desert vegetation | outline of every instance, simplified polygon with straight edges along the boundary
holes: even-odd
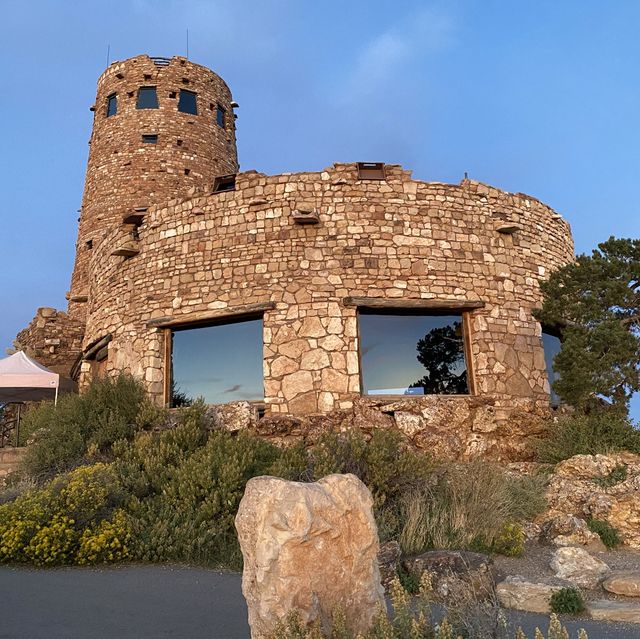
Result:
[[[216,424],[201,401],[170,415],[150,405],[140,384],[128,376],[94,382],[84,395],[65,397],[55,412],[49,403],[31,410],[24,419],[23,436],[31,441],[21,475],[13,479],[0,498],[0,561],[45,565],[123,561],[178,561],[239,569],[241,562],[233,522],[247,480],[265,474],[309,482],[331,473],[356,473],[371,490],[382,540],[398,539],[406,553],[418,553],[431,548],[470,548],[513,555],[522,552],[524,537],[520,523],[544,508],[544,477],[517,478],[488,463],[444,464],[405,447],[398,432],[377,429],[368,438],[359,431],[327,432],[310,449],[301,444],[281,449],[246,432],[231,434]]]

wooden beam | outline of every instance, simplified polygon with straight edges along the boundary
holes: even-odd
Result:
[[[464,310],[470,310],[484,307],[486,302],[475,300],[443,299],[444,298],[432,299],[410,299],[388,298],[364,297],[345,297],[342,305],[352,307],[359,307],[373,309],[377,308],[384,309],[403,309]]]
[[[147,327],[154,328],[164,328],[192,324],[196,324],[236,317],[246,315],[255,314],[275,309],[275,302],[265,302],[231,307],[182,315],[175,317],[163,317],[150,320],[147,323]]]
[[[82,358],[85,360],[93,359],[97,352],[108,345],[108,344],[112,339],[112,334],[107,334],[107,335],[97,340],[92,343],[84,350]]]

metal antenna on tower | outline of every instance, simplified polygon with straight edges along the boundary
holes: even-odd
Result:
[[[186,32],[186,56],[188,60],[189,58],[189,31],[187,27]]]
[[[106,65],[108,68],[110,61],[110,44],[108,44],[107,51],[106,61]]]

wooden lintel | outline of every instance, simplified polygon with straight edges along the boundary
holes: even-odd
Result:
[[[265,302],[231,307],[182,315],[175,317],[163,317],[150,320],[147,323],[147,327],[158,328],[164,328],[189,324],[204,323],[210,321],[214,322],[218,320],[240,316],[255,314],[275,309],[275,302]]]
[[[82,358],[86,360],[94,357],[96,353],[106,346],[112,339],[112,334],[107,334],[107,335],[99,339],[91,344],[85,349],[83,353]]]
[[[446,299],[441,298],[435,299],[409,299],[387,298],[363,297],[345,297],[342,305],[352,307],[391,309],[431,309],[444,310],[449,309],[454,310],[470,310],[485,307],[484,301],[472,300]]]

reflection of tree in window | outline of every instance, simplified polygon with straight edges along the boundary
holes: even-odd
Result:
[[[182,391],[175,383],[172,379],[171,386],[171,406],[175,408],[180,407],[187,407],[192,405],[194,401],[193,397],[188,396],[186,392]]]
[[[467,373],[465,363],[462,330],[462,324],[459,320],[449,325],[432,329],[422,338],[417,343],[417,359],[426,368],[426,373],[422,378],[411,384],[410,388],[423,388],[426,394],[468,394]]]

